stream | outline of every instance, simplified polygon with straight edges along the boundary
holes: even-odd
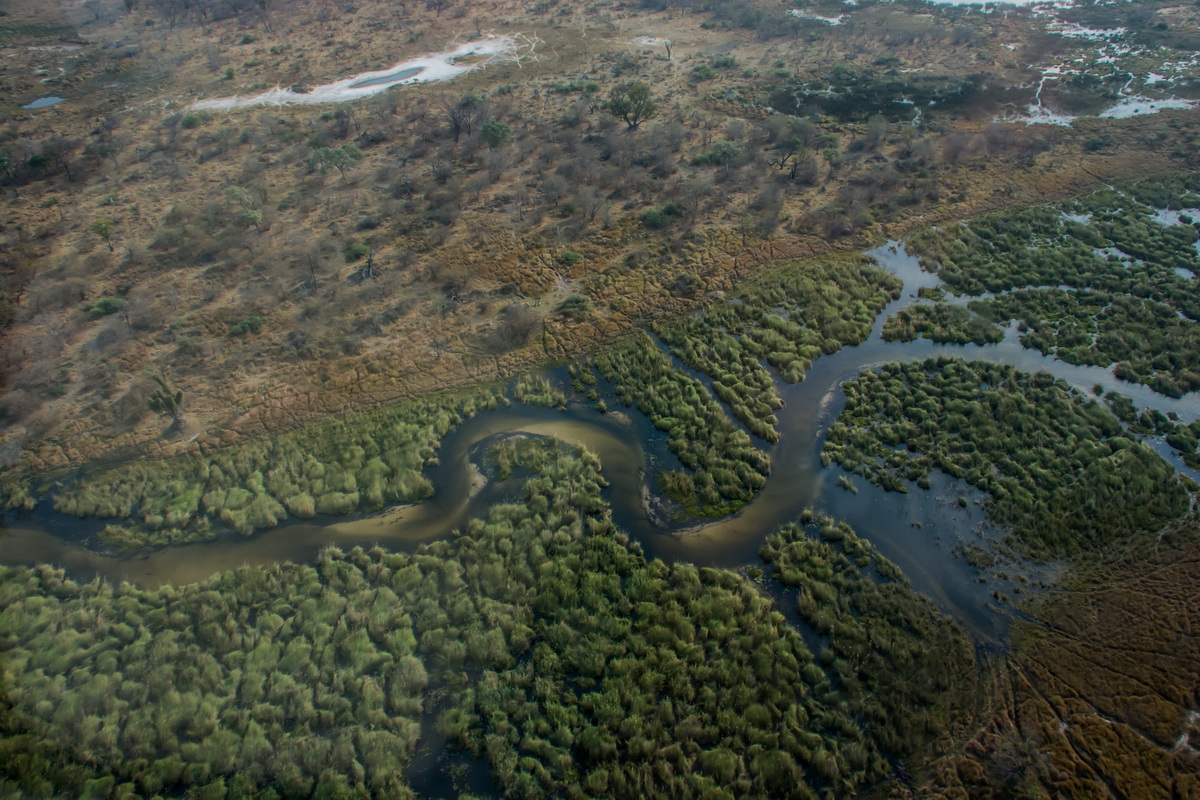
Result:
[[[800,384],[776,383],[786,405],[778,411],[780,439],[770,450],[773,470],[758,496],[734,516],[685,527],[656,522],[647,509],[648,476],[680,465],[666,447],[666,435],[610,397],[611,412],[602,415],[589,404],[571,403],[565,412],[517,405],[480,413],[457,427],[441,442],[438,465],[426,470],[436,492],[429,500],[358,519],[318,520],[284,525],[246,538],[228,532],[213,541],[118,557],[97,554],[72,541],[82,522],[40,509],[35,514],[17,515],[0,539],[0,561],[11,564],[55,563],[80,579],[95,576],[148,586],[194,582],[239,565],[288,561],[311,562],[320,548],[384,545],[401,551],[452,532],[472,516],[482,516],[491,504],[519,494],[519,481],[486,482],[476,466],[489,439],[514,432],[551,436],[588,448],[600,458],[615,523],[640,543],[651,557],[731,568],[758,563],[758,551],[768,533],[809,507],[845,521],[903,570],[915,587],[968,628],[982,645],[1002,647],[1012,612],[994,594],[1010,595],[1053,575],[1054,565],[1009,567],[1016,575],[975,567],[962,556],[963,547],[983,547],[1005,533],[988,522],[980,491],[935,472],[932,490],[890,493],[854,475],[857,494],[834,484],[845,472],[836,466],[824,468],[819,461],[826,431],[846,404],[841,385],[864,370],[892,361],[910,362],[941,355],[1009,364],[1025,372],[1047,371],[1088,395],[1095,384],[1130,396],[1137,406],[1176,412],[1185,423],[1200,417],[1200,396],[1173,399],[1116,378],[1108,368],[1070,365],[1020,346],[1014,324],[999,345],[942,345],[923,339],[908,343],[882,341],[883,321],[916,301],[918,288],[940,286],[938,276],[923,271],[900,243],[890,242],[867,253],[905,282],[900,297],[883,309],[866,342],[817,359]],[[1154,449],[1189,475],[1167,446]]]

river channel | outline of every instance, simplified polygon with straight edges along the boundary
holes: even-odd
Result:
[[[989,524],[980,493],[968,485],[935,474],[932,490],[892,494],[856,477],[857,494],[834,484],[844,471],[820,463],[825,432],[846,403],[840,386],[864,370],[892,361],[912,361],[942,355],[1010,364],[1024,372],[1046,371],[1089,394],[1095,384],[1130,396],[1137,406],[1176,412],[1185,423],[1200,417],[1200,397],[1173,399],[1116,378],[1107,368],[1069,365],[1020,346],[1014,325],[997,345],[940,345],[926,340],[892,344],[881,339],[883,321],[914,302],[919,288],[939,286],[938,276],[923,271],[900,243],[890,242],[870,252],[880,266],[904,280],[901,296],[881,312],[867,341],[816,360],[801,383],[776,382],[785,406],[778,411],[780,440],[770,448],[772,472],[759,495],[736,515],[702,524],[661,522],[648,512],[646,498],[653,474],[680,466],[666,448],[666,438],[645,417],[608,398],[616,413],[601,414],[588,404],[571,404],[565,412],[517,405],[481,413],[457,427],[442,441],[438,465],[427,470],[436,491],[430,500],[358,519],[313,521],[286,525],[245,538],[227,534],[214,541],[119,557],[99,555],[77,544],[80,521],[40,509],[32,516],[14,516],[0,543],[0,560],[12,564],[53,563],[79,578],[100,577],[150,586],[194,582],[239,565],[312,560],[322,546],[382,546],[403,550],[448,534],[495,502],[519,493],[517,481],[486,484],[476,466],[488,439],[517,432],[550,436],[587,447],[600,458],[615,522],[655,557],[729,568],[756,563],[764,536],[808,507],[846,521],[901,567],[914,585],[967,627],[982,644],[1001,644],[1012,612],[996,600],[996,592],[1007,595],[1039,571],[1027,567],[1020,577],[972,566],[962,555],[963,549],[1004,534]],[[1155,449],[1189,474],[1165,446]]]

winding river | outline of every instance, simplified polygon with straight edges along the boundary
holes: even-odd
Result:
[[[431,499],[360,519],[286,525],[248,538],[226,535],[217,540],[121,557],[101,556],[50,532],[22,526],[22,517],[3,535],[0,560],[9,564],[55,563],[80,578],[96,576],[150,586],[198,581],[236,565],[312,560],[322,546],[384,545],[401,550],[447,534],[493,503],[520,491],[515,480],[484,485],[475,463],[488,439],[512,432],[547,435],[587,447],[601,459],[615,522],[641,543],[649,555],[706,565],[734,567],[754,563],[765,535],[809,506],[846,521],[901,567],[914,585],[963,623],[984,645],[1002,643],[1011,611],[996,603],[995,592],[1012,593],[1017,585],[1005,574],[977,569],[962,557],[962,549],[1002,533],[989,524],[976,489],[937,475],[932,490],[890,494],[858,478],[856,495],[834,484],[843,471],[819,463],[825,431],[846,403],[840,386],[863,370],[892,361],[915,361],[941,354],[1010,364],[1026,372],[1047,371],[1087,394],[1097,384],[1130,396],[1138,406],[1176,412],[1186,422],[1200,417],[1200,399],[1194,395],[1175,400],[1117,379],[1108,369],[1069,365],[1020,346],[1014,326],[998,345],[940,345],[927,340],[891,344],[880,337],[884,320],[915,301],[918,288],[939,286],[938,276],[924,272],[899,243],[891,242],[868,253],[905,282],[900,298],[886,306],[866,342],[817,359],[801,384],[778,383],[785,406],[777,413],[781,438],[771,449],[772,472],[757,498],[735,515],[685,529],[660,524],[646,511],[647,476],[679,464],[665,448],[665,437],[637,412],[600,414],[589,405],[573,404],[566,412],[518,406],[480,413],[451,432],[443,441],[437,466],[427,471],[436,491]],[[1158,451],[1194,478],[1159,442]],[[57,522],[66,530],[79,522],[63,517]],[[1024,579],[1040,577],[1035,569],[1025,566]],[[959,496],[974,500],[963,508]]]

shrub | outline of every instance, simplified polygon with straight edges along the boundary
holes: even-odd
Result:
[[[82,307],[83,311],[88,314],[91,319],[99,319],[117,312],[125,306],[125,301],[119,298],[104,297],[92,304],[87,304]]]
[[[575,294],[567,297],[556,307],[556,313],[568,319],[577,321],[586,316],[590,309],[590,302],[586,296]]]
[[[260,315],[251,315],[244,318],[230,328],[230,333],[234,336],[241,336],[250,333],[258,333],[266,322],[266,318]]]

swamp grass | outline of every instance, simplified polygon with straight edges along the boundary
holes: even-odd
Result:
[[[319,514],[343,515],[426,498],[434,491],[423,469],[436,463],[436,453],[442,438],[457,424],[479,411],[510,403],[506,397],[491,387],[407,402],[376,411],[357,413],[205,453],[150,461],[135,461],[87,473],[65,481],[53,497],[54,510],[75,516],[109,518],[123,522],[108,527],[99,538],[101,542],[120,551],[210,539],[214,525],[225,525],[243,535],[280,524],[290,517],[311,518]],[[8,507],[28,507],[35,498],[24,481],[17,480],[6,486]],[[533,380],[537,392],[547,391],[550,385]]]
[[[1142,384],[1173,398],[1200,389],[1200,280],[1193,276],[1200,271],[1198,221],[1181,214],[1179,224],[1164,224],[1155,218],[1155,209],[1178,210],[1200,208],[1200,172],[1133,181],[1115,188],[1106,188],[1056,206],[1038,206],[979,217],[960,224],[943,226],[918,233],[908,241],[908,248],[953,291],[965,295],[996,294],[969,304],[973,315],[938,305],[920,304],[887,321],[885,337],[908,341],[921,334],[940,342],[993,341],[995,327],[1015,320],[1021,324],[1021,344],[1073,364],[1112,366],[1117,377]]]
[[[845,383],[846,407],[829,430],[822,456],[890,490],[907,491],[905,481],[927,481],[930,470],[937,469],[989,493],[988,515],[1013,529],[1014,543],[1035,559],[1070,554],[1104,546],[1117,539],[1141,531],[1152,531],[1188,513],[1194,484],[1130,434],[1102,406],[1045,373],[1027,374],[1005,365],[940,358],[909,364],[889,364]],[[1083,511],[1103,508],[1102,515]]]
[[[635,407],[668,436],[667,447],[677,457],[686,471],[673,470],[660,473],[658,480],[664,493],[682,504],[686,512],[694,515],[723,516],[744,505],[765,482],[770,466],[769,456],[755,446],[750,436],[736,425],[702,382],[675,367],[670,357],[647,334],[637,334],[595,358],[592,365],[601,377],[614,385],[616,396],[628,407]]]
[[[795,262],[756,280],[729,297],[711,298],[698,312],[658,324],[654,331],[686,365],[711,377],[713,391],[754,435],[770,443],[779,440],[774,411],[782,406],[769,366],[787,383],[800,382],[815,359],[866,339],[878,314],[898,293],[902,283],[893,275],[870,265],[870,259],[859,254]]]
[[[80,583],[49,567],[0,570],[0,639],[5,655],[6,704],[0,714],[0,795],[107,798],[158,795],[206,797],[408,797],[404,776],[435,694],[450,698],[436,725],[450,742],[486,760],[505,795],[528,797],[836,797],[884,786],[894,778],[888,759],[922,755],[932,736],[929,721],[974,679],[965,635],[913,592],[897,571],[850,531],[822,519],[820,542],[793,526],[780,531],[767,552],[789,590],[821,598],[833,608],[812,620],[847,639],[817,659],[759,586],[734,571],[651,561],[612,525],[595,456],[539,437],[516,441],[506,457],[531,473],[519,498],[496,505],[453,538],[423,546],[411,554],[329,548],[310,566],[242,567],[199,584],[144,590],[128,584]],[[926,708],[887,702],[874,689],[907,678]]]

